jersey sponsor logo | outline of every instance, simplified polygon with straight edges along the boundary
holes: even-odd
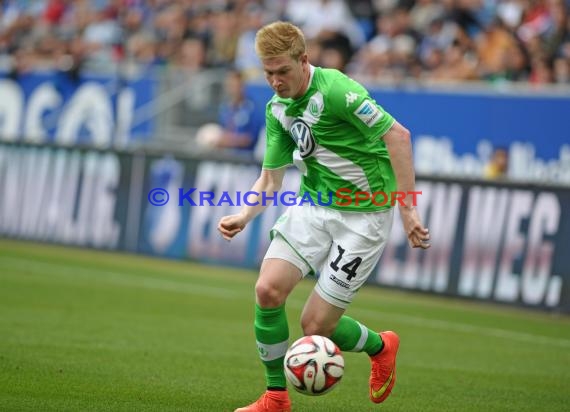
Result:
[[[316,143],[312,134],[310,127],[303,120],[299,119],[295,119],[292,124],[290,131],[292,137],[296,143],[300,154],[301,158],[304,159],[312,155],[316,148]]]
[[[365,100],[353,113],[364,123],[369,127],[371,127],[379,121],[384,114],[379,110],[377,106],[373,104],[370,100]]]
[[[357,100],[359,96],[355,93],[353,92],[349,92],[345,94],[346,102],[346,107],[348,107]]]

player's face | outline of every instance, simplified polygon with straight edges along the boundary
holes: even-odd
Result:
[[[296,60],[287,55],[268,58],[262,60],[265,76],[268,83],[278,96],[284,98],[299,98],[305,93],[308,86],[309,76],[309,66],[306,53],[297,60]]]

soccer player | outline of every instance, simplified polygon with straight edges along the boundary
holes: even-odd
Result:
[[[271,229],[272,240],[264,258],[255,287],[256,302],[254,327],[258,350],[265,369],[267,389],[256,402],[235,412],[283,412],[292,410],[283,368],[284,356],[288,347],[289,330],[284,306],[288,295],[304,276],[319,274],[318,280],[302,311],[301,324],[305,336],[315,334],[330,337],[343,351],[368,353],[371,361],[369,395],[372,402],[381,403],[389,396],[396,380],[395,362],[400,338],[392,331],[377,333],[344,314],[346,309],[377,263],[390,233],[393,217],[392,203],[361,195],[359,199],[328,202],[328,194],[341,189],[356,193],[395,192],[407,194],[398,204],[410,247],[429,248],[429,235],[414,207],[415,178],[409,132],[375,102],[363,86],[336,70],[314,67],[308,61],[304,35],[296,25],[279,21],[264,26],[257,32],[255,47],[263,66],[265,77],[275,94],[266,107],[266,150],[261,173],[251,190],[260,194],[257,199],[252,195],[248,200],[256,206],[244,206],[238,214],[221,217],[217,227],[225,239],[230,240],[264,209],[262,193],[279,191],[287,165],[295,164],[303,172],[300,193],[307,193],[315,200],[320,195],[324,202],[290,206]]]

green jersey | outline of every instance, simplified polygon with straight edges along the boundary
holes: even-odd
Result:
[[[381,137],[390,129],[395,119],[380,107],[370,96],[364,87],[337,70],[311,67],[311,78],[307,92],[299,99],[281,98],[276,95],[266,105],[266,151],[263,163],[264,169],[276,169],[294,163],[303,173],[299,195],[308,201],[338,210],[366,212],[382,210],[391,207],[391,197],[396,189],[396,182],[386,145]]]

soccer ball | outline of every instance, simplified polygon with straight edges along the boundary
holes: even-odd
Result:
[[[195,138],[197,144],[202,147],[207,148],[215,148],[221,139],[223,134],[223,130],[221,126],[215,123],[207,123],[198,128],[196,133]]]
[[[344,359],[340,350],[331,340],[326,337],[315,335],[303,337],[295,341],[290,347],[286,353],[284,361],[284,365],[285,375],[289,383],[299,392],[308,395],[322,395],[333,389],[340,381],[343,375],[344,369]]]

